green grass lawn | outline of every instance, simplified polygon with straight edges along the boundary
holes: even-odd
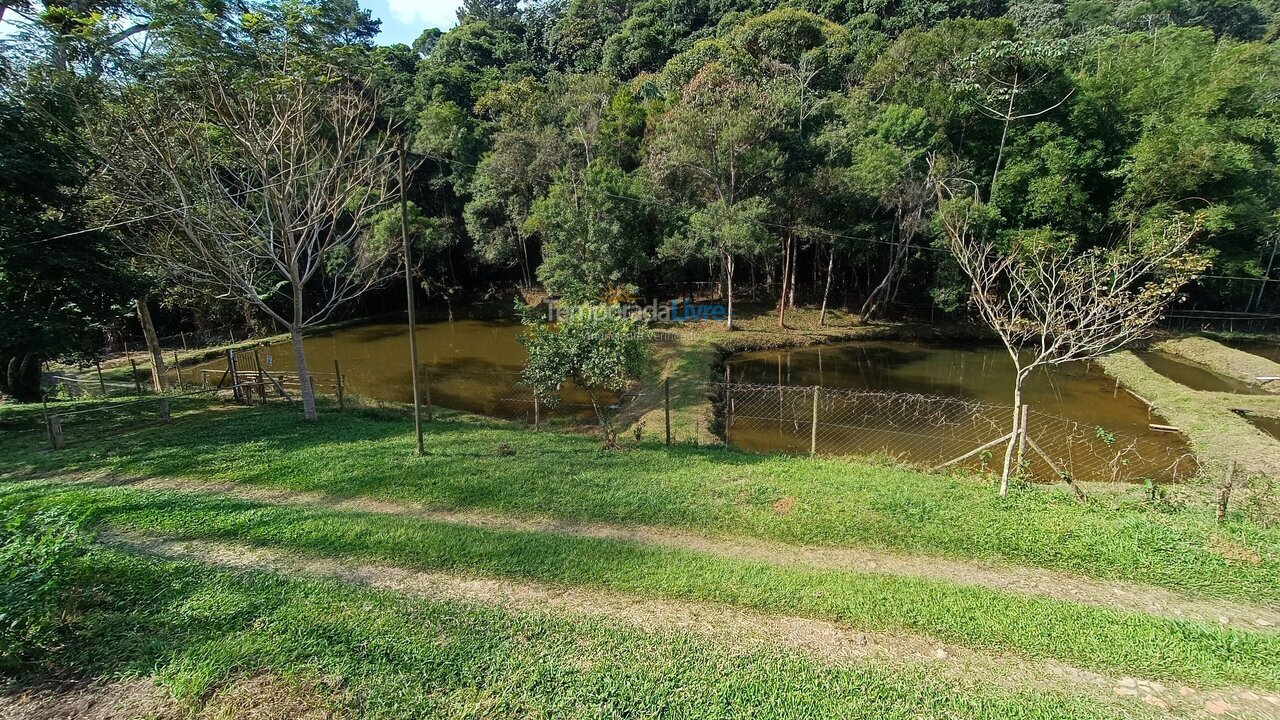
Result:
[[[832,621],[841,627],[923,637],[993,657],[1045,660],[1117,677],[1130,675],[1207,688],[1246,686],[1270,693],[1280,689],[1280,634],[1227,628],[935,580],[737,560],[677,548],[563,534],[477,527],[399,515],[267,503],[208,492],[158,490],[61,476],[74,471],[238,482],[254,486],[571,520],[662,526],[719,535],[836,546],[864,546],[1062,569],[1093,577],[1134,580],[1198,594],[1275,605],[1280,581],[1280,533],[1236,517],[1219,529],[1209,508],[1146,502],[1141,488],[1099,492],[1084,506],[1058,488],[1022,487],[1001,501],[987,478],[925,473],[863,461],[754,455],[720,447],[637,445],[606,453],[589,437],[527,430],[458,416],[428,424],[425,458],[412,455],[411,423],[398,408],[324,409],[319,423],[305,424],[291,405],[236,407],[191,398],[175,408],[174,424],[158,424],[147,407],[67,419],[65,451],[49,451],[37,407],[0,406],[0,513],[27,514],[46,508],[78,518],[87,528],[243,544],[296,555],[612,593]],[[340,699],[368,717],[475,716],[870,717],[1143,717],[1148,711],[1071,688],[1023,690],[926,664],[863,660],[832,664],[790,650],[729,648],[707,636],[631,630],[600,620],[482,608],[264,572],[236,573],[187,562],[162,561],[100,546],[80,560],[82,582],[68,596],[66,642],[28,676],[76,672],[108,677],[156,674],[179,698],[196,705],[231,679],[267,670],[289,677],[341,677]]]
[[[695,601],[724,603],[766,613],[799,614],[862,629],[914,632],[972,648],[1054,660],[1096,671],[1218,686],[1234,684],[1280,690],[1280,635],[1234,630],[942,582],[861,573],[805,569],[726,559],[675,549],[538,532],[499,531],[392,516],[268,505],[216,495],[137,490],[121,486],[59,488],[45,483],[27,490],[21,482],[0,485],[0,507],[57,509],[106,527],[163,534],[168,537],[230,540],[318,556],[381,562],[409,568],[470,573]]]
[[[326,691],[319,704],[337,708],[340,714],[374,718],[690,717],[705,718],[955,717],[1037,719],[1155,717],[1141,706],[1120,708],[1066,692],[1039,689],[1019,691],[956,678],[926,666],[894,667],[865,661],[833,667],[793,653],[762,649],[732,652],[693,633],[635,631],[600,622],[505,612],[456,603],[426,601],[330,581],[287,579],[274,574],[213,571],[203,565],[155,560],[109,550],[95,550],[79,562],[84,583],[74,638],[42,671],[54,673],[71,670],[83,677],[156,676],[183,703],[193,707],[230,679],[267,672],[299,681],[316,680]]]
[[[1264,528],[1238,517],[1218,528],[1211,508],[1147,503],[1140,487],[1096,493],[1084,506],[1056,487],[1020,488],[1002,502],[984,478],[936,474],[849,460],[754,455],[723,448],[641,445],[618,452],[599,453],[591,437],[524,431],[489,423],[439,421],[426,425],[427,457],[413,457],[410,426],[401,413],[379,410],[327,411],[314,426],[302,422],[291,407],[270,406],[192,414],[171,425],[107,437],[88,421],[66,424],[68,449],[49,453],[36,408],[0,407],[0,467],[14,471],[107,470],[128,474],[220,479],[273,487],[424,503],[441,508],[473,508],[565,518],[688,528],[710,533],[829,545],[858,545],[1069,570],[1093,577],[1131,580],[1214,596],[1274,604],[1280,601],[1280,528]]]

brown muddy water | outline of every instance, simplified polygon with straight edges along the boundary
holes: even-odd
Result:
[[[1192,390],[1198,391],[1256,395],[1266,395],[1271,394],[1256,384],[1252,384],[1220,374],[1206,366],[1170,353],[1158,351],[1138,353],[1141,360],[1157,373]]]
[[[727,419],[730,441],[737,446],[756,451],[808,452],[813,442],[812,393],[797,388],[844,389],[849,393],[823,393],[818,408],[818,453],[880,454],[929,466],[950,460],[1005,434],[1011,422],[1013,364],[1003,347],[940,345],[901,341],[872,341],[736,354],[725,361],[730,382],[752,386],[738,390]],[[1024,402],[1031,406],[1029,434],[1061,470],[1080,480],[1174,480],[1192,472],[1194,464],[1182,434],[1152,431],[1148,425],[1166,423],[1094,365],[1073,363],[1036,372],[1024,385]],[[977,456],[965,465],[999,465],[1003,445]],[[1035,455],[1031,474],[1050,480],[1058,473]],[[780,392],[767,391],[768,386],[797,389]]]
[[[1275,439],[1280,440],[1280,418],[1259,415],[1247,412],[1237,411],[1239,415],[1255,427]]]
[[[1280,342],[1232,340],[1228,339],[1219,339],[1218,341],[1232,348],[1255,355],[1280,363]]]
[[[508,419],[533,420],[533,395],[519,380],[527,355],[518,337],[524,329],[518,321],[469,319],[450,322],[423,323],[417,327],[419,361],[428,382],[433,405]],[[408,403],[413,402],[408,335],[405,323],[382,323],[341,329],[311,336],[304,340],[310,371],[314,374],[332,374],[337,360],[349,393],[387,402]],[[296,368],[291,344],[284,342],[260,348],[257,353],[266,371],[293,372]],[[566,389],[561,405],[552,412],[541,406],[540,415],[591,417],[590,399],[579,388]],[[240,369],[252,368],[252,353],[238,355]],[[225,370],[226,360],[216,360],[200,367]],[[617,396],[602,398],[607,403],[617,403]]]

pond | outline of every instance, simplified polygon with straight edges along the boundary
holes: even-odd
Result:
[[[1273,438],[1280,440],[1280,418],[1254,414],[1249,412],[1237,411],[1237,413],[1255,427]]]
[[[419,356],[433,405],[509,419],[533,419],[533,395],[520,378],[527,354],[518,337],[524,329],[518,321],[465,319],[448,322],[421,323],[417,329]],[[380,323],[340,329],[306,337],[304,343],[311,372],[316,376],[332,375],[337,360],[348,392],[377,400],[401,403],[413,402],[408,337],[406,323]],[[258,349],[258,357],[266,371],[292,372],[296,369],[291,344],[283,342]],[[584,417],[591,415],[589,398],[581,391],[570,387],[553,415]],[[252,368],[255,361],[251,352],[237,355],[240,369]],[[216,360],[200,367],[224,371],[226,360]],[[617,402],[616,396],[603,401]]]
[[[736,354],[725,362],[732,387],[726,420],[732,444],[756,451],[807,452],[816,444],[818,453],[885,454],[893,458],[931,465],[949,461],[1009,432],[1014,365],[1003,348],[979,345],[946,345],[899,341],[871,341]],[[1050,479],[1062,470],[1081,480],[1172,480],[1190,473],[1193,465],[1185,439],[1178,433],[1153,431],[1150,426],[1167,423],[1091,363],[1072,363],[1036,371],[1024,385],[1024,402],[1030,406],[1029,437],[1055,462],[1056,468],[1030,454],[1035,475]],[[1001,444],[969,461],[998,465],[1004,448]],[[824,390],[815,406],[812,386],[843,391]]]
[[[1263,340],[1251,341],[1231,339],[1221,339],[1218,341],[1229,347],[1280,363],[1280,342]]]
[[[1221,374],[1204,365],[1170,353],[1159,351],[1149,351],[1138,354],[1142,361],[1159,374],[1192,390],[1210,392],[1265,395],[1271,394],[1258,385],[1235,379]]]

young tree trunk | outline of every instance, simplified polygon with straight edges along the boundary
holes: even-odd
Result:
[[[593,391],[584,387],[591,402],[601,429],[602,439],[602,444],[609,447],[613,446],[615,442],[611,425],[606,415],[600,406]]]
[[[295,358],[295,364],[300,383],[300,391],[302,399],[304,419],[308,421],[315,421],[318,417],[313,384],[311,382],[309,371],[304,349],[303,337],[299,324],[295,323],[290,328],[291,341]]]
[[[790,271],[792,259],[791,248],[793,240],[791,232],[788,232],[783,246],[784,252],[784,261],[781,278],[782,282],[778,310],[778,324],[780,328],[785,328],[785,314],[787,306],[788,291],[790,279]]]
[[[1003,463],[999,495],[1002,499],[1007,496],[1009,482],[1013,469],[1014,450],[1018,443],[1022,431],[1021,406],[1022,385],[1026,375],[1026,371],[1020,368],[1016,371],[1013,400],[1013,415],[1012,432],[1006,445]]]
[[[727,330],[733,331],[733,279],[734,261],[732,255],[727,254],[725,260],[725,269],[727,293],[726,292],[727,300],[726,325]]]
[[[834,247],[830,250],[825,283],[818,324],[820,328],[825,325],[825,317],[827,310],[829,293],[831,285],[834,257]]]
[[[164,392],[167,388],[167,379],[163,355],[149,310],[148,306],[144,299],[138,298],[135,303],[137,313],[151,359],[151,372],[153,389],[157,392]]]

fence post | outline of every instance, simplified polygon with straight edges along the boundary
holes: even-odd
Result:
[[[135,387],[135,395],[141,395],[142,393],[141,386],[137,377],[137,369],[136,362],[130,358],[129,360],[132,370],[132,377]]]
[[[1236,467],[1236,463],[1233,459],[1228,465],[1224,484],[1220,491],[1217,504],[1216,513],[1216,520],[1219,525],[1225,522],[1230,496],[1234,482]]]
[[[665,445],[670,446],[672,441],[671,434],[671,421],[670,378],[666,377],[664,381],[665,437]]]
[[[228,366],[228,370],[231,376],[233,394],[234,400],[238,403],[242,401],[242,395],[240,385],[238,381],[238,376],[234,352],[230,348],[226,351]]]
[[[817,438],[819,401],[820,387],[815,385],[813,388],[813,401],[811,431],[811,442],[810,455],[816,455]]]
[[[99,361],[95,361],[95,366],[102,396],[107,397],[107,391]]]
[[[180,331],[180,336],[183,348],[184,351],[188,351],[188,346],[184,331]]]
[[[335,358],[334,362],[336,389],[338,402],[340,411],[345,409],[344,389],[342,375],[341,376],[339,361]]]
[[[257,377],[257,384],[256,388],[259,395],[260,404],[265,404],[267,400],[267,396],[258,347],[254,347],[253,352]]]
[[[58,450],[65,448],[65,442],[59,416],[55,414],[48,417],[48,428],[50,439],[53,449]]]
[[[159,416],[162,422],[166,424],[171,423],[171,415],[169,402],[167,397],[161,397],[159,401]]]
[[[540,414],[539,401],[536,392],[533,397],[534,423],[534,430],[535,432],[539,431],[540,419]]]
[[[174,349],[173,353],[174,359],[174,368],[177,379],[179,390],[181,391],[185,390],[179,362],[178,352]]]
[[[732,396],[732,388],[730,371],[730,367],[726,364],[724,385],[725,389],[724,422],[724,439],[726,445],[730,444],[730,429],[732,422],[733,407]],[[708,426],[709,434],[711,431],[710,420]]]

